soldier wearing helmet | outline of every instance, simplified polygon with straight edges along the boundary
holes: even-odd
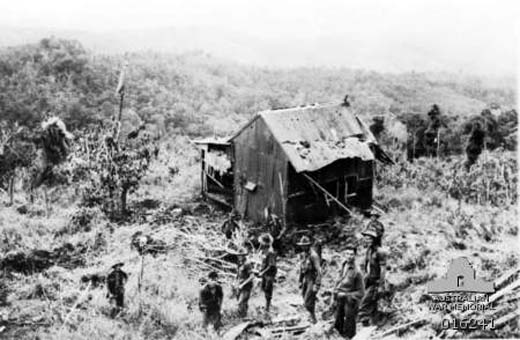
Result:
[[[366,227],[366,230],[371,229],[372,229],[376,232],[378,236],[377,237],[376,242],[381,246],[383,236],[384,236],[385,229],[384,225],[379,219],[381,215],[378,211],[372,210],[367,213],[367,214],[370,219],[370,220]]]
[[[312,246],[311,240],[307,236],[303,236],[296,245],[302,248],[304,255],[300,265],[300,272],[299,281],[302,292],[302,296],[304,300],[304,305],[310,314],[310,320],[313,324],[317,322],[315,311],[316,297],[320,287],[322,274],[321,269],[320,257]]]
[[[364,264],[362,269],[364,272],[364,278],[365,294],[361,302],[360,311],[359,313],[360,319],[364,326],[367,326],[376,322],[377,318],[378,297],[384,290],[386,267],[386,253],[381,249],[380,242],[380,234],[373,228],[369,228],[362,232],[364,238],[366,249]]]

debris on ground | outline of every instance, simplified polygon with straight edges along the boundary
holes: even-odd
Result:
[[[169,249],[167,245],[164,241],[152,238],[150,235],[143,234],[143,231],[138,231],[132,235],[131,240],[131,248],[137,251],[141,256],[146,254],[150,254],[154,256],[159,255],[157,254],[167,253]]]
[[[51,251],[40,249],[35,249],[28,252],[15,252],[9,253],[0,259],[0,270],[8,272],[15,272],[22,273],[27,275],[33,273],[41,272],[55,265],[70,269],[85,265],[85,261],[84,254],[89,250],[89,246],[85,244],[81,244],[73,245],[69,243],[65,243],[63,246],[55,248]]]

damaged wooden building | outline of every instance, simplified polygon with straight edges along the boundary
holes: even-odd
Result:
[[[375,161],[374,152],[382,153],[374,137],[366,125],[343,104],[315,105],[260,112],[231,137],[224,139],[209,139],[196,141],[201,150],[202,168],[201,176],[203,196],[234,208],[245,218],[258,222],[265,222],[270,214],[274,214],[286,223],[307,223],[323,221],[335,215],[344,214],[354,206],[364,209],[371,208]]]

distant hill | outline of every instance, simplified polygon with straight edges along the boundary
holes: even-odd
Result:
[[[158,52],[179,53],[196,50],[204,51],[215,56],[250,65],[274,67],[340,67],[359,68],[383,72],[405,72],[409,71],[424,72],[446,72],[470,74],[514,74],[516,68],[511,62],[511,56],[504,56],[503,60],[490,60],[487,54],[479,53],[480,49],[464,50],[459,46],[447,46],[443,48],[422,46],[419,38],[404,41],[392,36],[388,37],[382,31],[380,36],[367,35],[362,32],[355,32],[349,37],[329,35],[310,37],[283,37],[264,39],[253,36],[245,32],[238,32],[216,28],[212,29],[197,27],[172,27],[152,29],[108,31],[100,33],[71,30],[0,27],[2,34],[0,38],[0,46],[9,46],[34,42],[52,35],[63,38],[79,40],[86,48],[98,53],[114,53],[144,51],[150,50]]]
[[[161,134],[172,132],[192,135],[227,134],[232,132],[258,112],[264,110],[318,103],[340,102],[348,93],[354,111],[362,116],[416,114],[426,115],[432,105],[437,104],[446,115],[463,118],[479,114],[485,108],[495,103],[503,110],[509,110],[515,106],[515,78],[479,78],[450,73],[383,73],[359,69],[330,67],[268,68],[248,65],[213,56],[201,50],[179,54],[152,52],[132,52],[123,57],[129,61],[125,102],[125,116],[136,118],[161,130]],[[118,72],[123,55],[100,55],[84,49],[80,44],[58,39],[46,39],[39,43],[0,49],[0,114],[4,118],[35,125],[45,113],[59,114],[70,126],[79,127],[111,116],[118,104],[114,91],[117,83]]]

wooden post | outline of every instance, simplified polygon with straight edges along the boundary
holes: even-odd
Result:
[[[439,127],[437,134],[437,159],[439,158],[440,144],[440,129]]]
[[[14,173],[10,176],[8,185],[9,201],[9,206],[12,206],[14,202],[14,186],[15,172],[12,172]]]
[[[141,255],[140,268],[140,273],[138,279],[138,292],[140,295],[142,284],[142,282],[144,270],[144,255]]]
[[[201,195],[203,196],[205,195],[205,191],[207,191],[205,177],[205,163],[206,165],[205,158],[205,149],[204,151],[201,147],[200,153],[201,151]]]
[[[47,190],[46,188],[43,188],[44,196],[45,207],[46,213],[46,217],[49,218],[50,216],[50,211],[49,200]]]
[[[287,201],[285,197],[283,180],[282,176],[280,172],[278,172],[279,183],[280,187],[280,191],[282,199],[282,215],[283,213],[282,220],[282,230],[278,236],[276,237],[279,238],[285,233],[286,229],[286,205]]]
[[[415,158],[415,132],[411,135],[413,136],[412,141],[413,145],[412,143],[412,163]]]
[[[143,278],[144,270],[144,255],[141,255],[140,271],[138,279],[138,289],[139,307],[139,315],[141,314],[142,310],[142,303],[141,290]]]
[[[125,72],[128,65],[128,61],[124,61],[121,68],[118,85],[116,90],[116,94],[119,94],[120,98],[119,105],[119,109],[115,130],[115,135],[113,138],[116,145],[118,144],[119,136],[120,135],[121,123],[123,108],[125,92]]]

